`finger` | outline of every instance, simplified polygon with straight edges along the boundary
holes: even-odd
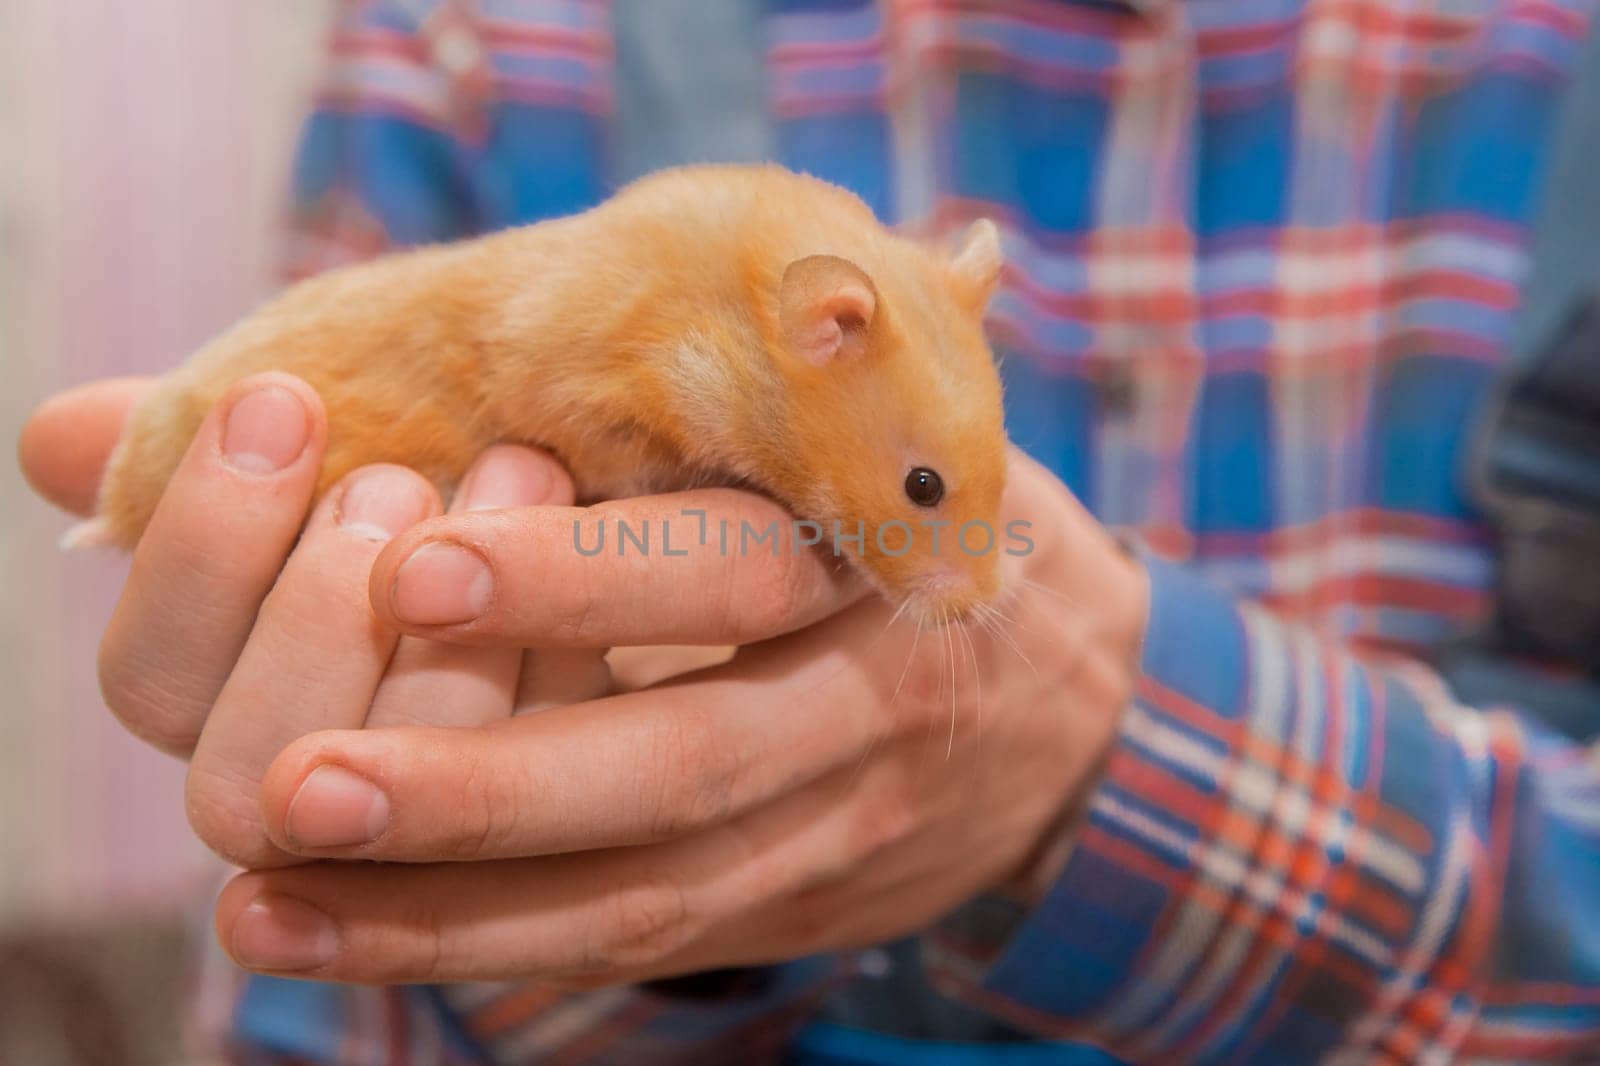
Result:
[[[223,947],[246,968],[323,979],[391,984],[531,977],[627,979],[630,974],[658,973],[674,959],[692,958],[702,967],[721,964],[696,948],[722,926],[753,910],[781,906],[806,888],[844,878],[865,857],[904,837],[913,825],[904,760],[879,760],[858,775],[845,769],[723,828],[665,844],[533,859],[412,866],[322,863],[244,875],[227,885],[217,904],[215,928]],[[744,954],[762,953],[760,938],[736,946]]]
[[[400,641],[366,720],[369,728],[403,725],[478,725],[509,716],[517,696],[522,653],[514,649],[452,645],[409,636]],[[573,485],[565,470],[546,452],[505,444],[487,450],[466,475],[452,505],[452,514],[546,504],[566,506],[573,502]]]
[[[18,441],[18,463],[30,486],[47,501],[72,514],[86,516],[94,512],[100,479],[106,462],[119,437],[130,408],[155,385],[147,378],[119,378],[97,381],[62,392],[44,401],[26,421]]]
[[[731,663],[656,689],[553,710],[474,730],[401,730],[325,733],[298,740],[275,761],[262,784],[262,813],[269,832],[283,848],[304,854],[412,861],[507,858],[659,841],[715,825],[838,768],[853,764],[882,737],[914,726],[894,715],[887,687],[854,651],[871,645],[889,612],[875,609],[840,617],[843,632],[801,634],[788,641],[755,649]],[[336,848],[322,846],[328,824],[339,824],[350,782],[362,782],[370,799],[363,809],[382,808],[388,819],[364,842]],[[885,655],[903,655],[904,632],[885,633]],[[331,774],[340,791],[326,789]]]
[[[558,649],[546,651],[531,651],[524,654],[515,705],[515,714],[526,714],[602,698],[613,692],[613,680],[605,649]]]
[[[618,691],[632,691],[652,686],[679,675],[728,662],[737,649],[729,646],[625,646],[611,650],[607,658]]]
[[[378,616],[410,633],[466,643],[509,643],[531,647],[603,647],[637,644],[742,644],[788,632],[819,620],[859,597],[865,589],[841,559],[804,546],[808,535],[776,503],[750,493],[719,489],[614,501],[582,509],[539,508],[510,513],[453,516],[409,532],[384,552],[373,572],[372,597]]]
[[[259,618],[204,727],[192,759],[186,787],[186,804],[192,827],[209,846],[240,866],[258,866],[287,861],[265,836],[260,825],[259,784],[272,759],[295,738],[321,729],[361,727],[398,636],[373,618],[365,595],[366,574],[384,542],[401,530],[438,512],[439,500],[431,485],[408,469],[381,464],[355,471],[335,488],[317,510],[260,611]]]
[[[130,573],[100,646],[98,675],[107,705],[133,733],[174,754],[188,753],[244,644],[260,605],[277,576],[303,522],[314,493],[326,440],[326,421],[321,401],[305,382],[281,373],[249,377],[228,391],[206,419],[167,488],[133,556]]]

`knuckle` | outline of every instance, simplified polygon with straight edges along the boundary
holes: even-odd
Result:
[[[104,703],[118,721],[134,736],[160,750],[179,755],[188,755],[198,741],[203,715],[186,713],[189,702],[169,685],[160,671],[142,667],[119,642],[109,638],[102,642],[97,659],[98,682]]]
[[[651,799],[648,823],[652,839],[671,839],[719,823],[730,815],[736,783],[717,754],[720,749],[705,710],[692,706],[678,706],[653,719],[651,737],[655,747],[645,764],[663,769],[655,778],[659,785]]]
[[[658,963],[688,945],[695,935],[686,894],[681,886],[669,880],[657,879],[632,885],[614,894],[601,906],[595,934],[591,939],[584,965],[585,971],[601,973],[641,968]]]
[[[895,784],[866,797],[858,806],[851,830],[851,858],[856,859],[876,854],[904,841],[911,835],[918,823],[917,810],[907,786]]]
[[[517,772],[511,767],[488,766],[480,756],[473,756],[465,771],[460,792],[461,803],[455,818],[455,831],[444,846],[449,857],[455,861],[497,857],[512,854],[523,833],[521,812],[527,809],[528,797]]]
[[[256,812],[256,789],[242,780],[192,768],[185,784],[185,811],[190,826],[202,843],[219,856],[235,865],[247,868],[274,865],[278,852],[267,836]]]
[[[952,684],[945,662],[941,657],[919,655],[905,670],[902,677],[884,682],[897,686],[897,691],[893,695],[893,707],[886,699],[883,704],[885,711],[894,711],[890,724],[896,732],[908,735],[924,728],[929,714],[943,718],[949,714]]]
[[[739,643],[770,637],[793,628],[809,598],[802,568],[804,560],[792,551],[782,549],[775,558],[763,554],[747,560],[729,593],[729,608],[723,616],[732,618],[737,630],[733,637]]]
[[[811,888],[799,892],[784,910],[784,932],[792,943],[801,947],[797,954],[808,953],[836,943],[839,939],[839,924],[835,909],[829,906],[829,899],[822,888]]]
[[[467,968],[478,954],[461,928],[445,923],[437,910],[419,899],[408,904],[399,915],[392,944],[377,944],[371,955],[380,971],[373,976],[387,983],[421,983],[442,980]]]
[[[566,584],[565,595],[551,597],[549,602],[553,607],[555,616],[549,620],[552,632],[563,643],[580,644],[587,639],[592,627],[600,599],[592,568],[577,567],[572,580]]]
[[[214,610],[217,603],[224,602],[228,591],[238,586],[249,572],[247,543],[237,536],[218,535],[227,529],[223,525],[204,528],[188,528],[171,532],[161,554],[159,569],[172,586],[190,591],[201,610]]]
[[[389,985],[434,982],[465,971],[476,954],[466,931],[445,924],[438,909],[416,893],[397,893],[383,904],[381,917],[345,923],[338,979]]]

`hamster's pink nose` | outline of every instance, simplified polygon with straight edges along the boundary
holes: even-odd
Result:
[[[942,564],[930,568],[922,580],[923,589],[930,594],[940,596],[955,594],[971,590],[974,586],[974,582],[970,574],[955,565]]]
[[[933,624],[963,616],[980,599],[978,584],[972,574],[954,566],[939,566],[929,571],[919,582],[918,598],[924,605],[924,616]]]

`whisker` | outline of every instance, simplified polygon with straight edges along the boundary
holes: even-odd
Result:
[[[950,661],[951,671],[951,707],[949,741],[947,747],[947,763],[952,754],[957,712],[957,649],[955,636],[951,631],[951,626],[948,619],[945,626],[946,640],[951,649]]]
[[[858,780],[863,769],[885,737],[881,732],[872,737],[868,745],[859,757],[853,770],[843,787],[844,794],[848,794]],[[866,647],[862,654],[869,654],[877,645],[906,614],[912,603],[907,598],[897,607],[878,634]],[[913,664],[920,639],[921,625],[913,630],[913,640],[907,655],[906,663],[889,701],[890,707],[894,704]]]
[[[985,602],[974,606],[972,610],[972,618],[987,631],[1003,639],[1010,637],[1005,628],[1018,625],[1017,620],[994,604]],[[1014,650],[1021,650],[1012,642]]]
[[[1025,633],[1033,633],[1032,629],[1021,621],[1017,616],[1010,614],[1000,602],[982,604],[990,617],[1004,623],[1007,627],[1013,627]],[[1004,603],[1008,605],[1016,605],[1020,600],[1020,594],[1017,589],[1013,587],[1006,592]]]
[[[853,789],[862,771],[883,738],[879,735],[874,735],[859,758],[845,786],[845,794]],[[908,674],[914,659],[920,634],[920,626],[914,629],[913,641],[904,668],[888,703],[892,707],[896,700]],[[910,599],[903,601],[890,618],[877,638],[869,646],[868,650],[875,646],[903,616],[910,604]]]
[[[911,600],[903,600],[887,621],[880,631],[866,647],[863,653],[870,653],[888,633],[893,626],[902,616],[909,606]]]
[[[1000,603],[983,605],[988,608],[987,616],[996,621],[1001,622],[1009,626],[1020,626],[1020,622],[1017,616],[1011,613]],[[1013,598],[1012,603],[1016,602]]]
[[[981,792],[985,765],[984,754],[985,724],[984,719],[985,711],[982,693],[981,670],[978,664],[976,652],[974,649],[974,668],[978,686],[978,702],[975,727],[977,731],[975,757],[973,761],[973,773],[976,780],[974,786],[975,792]],[[969,633],[968,637],[969,645],[975,647]]]
[[[910,606],[911,600],[908,598],[903,600],[899,606],[891,616],[884,628],[886,630],[893,626],[905,613]]]
[[[964,619],[958,619],[956,624],[972,658],[973,667],[978,703],[980,710],[982,705],[982,691],[981,672],[976,645]]]
[[[939,672],[939,687],[935,694],[935,700],[942,699],[945,685],[945,663],[950,652],[944,631],[945,609],[941,606],[937,617],[939,634],[935,644],[940,653]],[[918,780],[926,770],[935,734],[936,723],[934,718],[930,713],[918,765]]]
[[[922,627],[919,625],[915,627],[913,639],[906,661],[889,702],[892,706],[897,699],[908,676],[919,644]]]
[[[1059,590],[1050,587],[1032,579],[1023,578],[1021,583],[1032,589],[1056,598],[1060,601],[1074,608],[1079,608],[1083,606],[1081,602]]]
[[[1033,673],[1036,679],[1040,676],[1036,666],[1013,637],[1005,630],[1004,625],[1016,624],[1008,619],[1004,624],[991,615],[979,615],[977,620],[989,633],[1008,647]]]
[[[955,621],[959,634],[966,645],[971,658],[976,688],[977,710],[979,735],[981,744],[981,728],[983,708],[983,698],[981,676],[981,670],[975,645],[963,619],[957,618]],[[950,738],[947,748],[947,761],[952,756],[955,727],[955,718],[952,714]]]

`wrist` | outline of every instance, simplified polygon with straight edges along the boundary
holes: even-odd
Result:
[[[1035,559],[1027,569],[1027,586],[1053,602],[1039,605],[1053,616],[1054,626],[1071,646],[1063,650],[1073,663],[1064,684],[1040,698],[1061,703],[1072,719],[1075,771],[1047,784],[1061,790],[1058,804],[1016,876],[1007,883],[1008,891],[1030,905],[1042,898],[1064,868],[1087,816],[1088,800],[1103,776],[1140,673],[1140,657],[1149,611],[1149,577],[1143,565],[1105,530],[1069,493],[1057,486],[1061,499]]]

